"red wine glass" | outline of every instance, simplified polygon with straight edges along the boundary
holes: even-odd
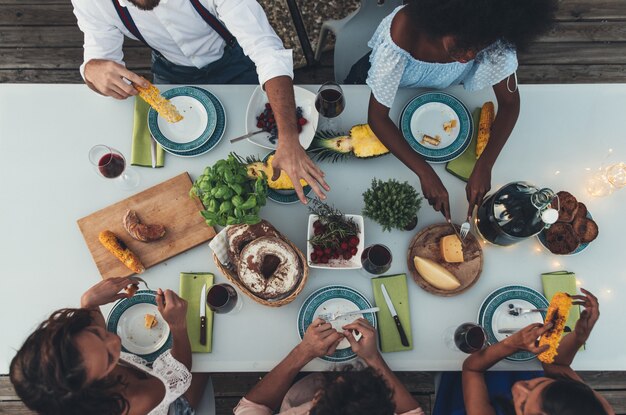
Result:
[[[211,310],[218,314],[222,314],[232,312],[236,312],[240,310],[242,306],[242,302],[233,286],[223,283],[214,285],[207,291],[207,304]]]
[[[486,333],[482,326],[474,323],[464,323],[458,326],[454,332],[454,344],[462,352],[470,354],[481,350],[488,345]]]
[[[374,244],[366,247],[361,255],[361,263],[363,267],[363,270],[370,274],[379,275],[383,274],[390,269],[392,261],[392,253],[387,246],[380,244]]]
[[[315,106],[321,117],[319,130],[337,132],[339,128],[338,118],[345,108],[345,100],[342,88],[336,82],[325,82],[319,89],[316,97]]]
[[[114,179],[118,186],[126,190],[134,189],[139,183],[139,177],[138,173],[131,169],[126,169],[126,161],[122,153],[115,149],[105,145],[94,145],[89,152],[89,159],[98,174],[103,177],[109,179]]]

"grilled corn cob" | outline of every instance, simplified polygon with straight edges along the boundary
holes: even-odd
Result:
[[[162,96],[158,88],[152,84],[150,82],[148,87],[144,88],[136,84],[133,86],[139,91],[139,96],[143,99],[157,111],[159,115],[171,123],[175,123],[182,120],[183,116],[178,111],[176,107],[167,99]]]
[[[557,349],[562,336],[572,303],[572,299],[566,293],[558,292],[553,297],[547,311],[545,323],[552,323],[553,327],[549,331],[542,335],[539,341],[539,346],[549,345],[549,349],[538,355],[538,359],[544,363],[553,363],[554,359],[557,354]]]
[[[495,118],[495,111],[493,102],[490,101],[483,104],[480,114],[476,148],[476,159],[478,159],[483,152],[489,140],[491,131],[491,127],[493,122]]]
[[[125,265],[129,269],[136,273],[144,273],[145,268],[138,257],[112,232],[108,230],[106,230],[99,233],[99,240],[102,245]]]

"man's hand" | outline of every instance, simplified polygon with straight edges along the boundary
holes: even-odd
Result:
[[[450,220],[450,211],[449,198],[447,190],[436,173],[432,169],[428,169],[420,178],[421,186],[424,196],[435,210],[441,212],[447,220]]]
[[[157,306],[159,311],[172,330],[177,329],[186,329],[186,323],[187,301],[180,297],[174,292],[168,289],[164,292],[159,288],[157,292],[156,299]]]
[[[466,194],[469,205],[467,217],[471,217],[473,214],[474,207],[481,204],[484,197],[491,188],[491,168],[479,162],[477,162],[470,176],[466,186]]]
[[[591,332],[600,315],[598,299],[588,291],[581,288],[581,291],[586,295],[576,295],[571,297],[575,300],[574,305],[582,305],[585,309],[581,312],[579,320],[577,322],[573,333],[580,342],[584,343],[588,339]]]
[[[535,323],[529,325],[502,341],[507,345],[513,348],[517,351],[522,350],[536,354],[540,354],[549,348],[549,345],[537,346],[539,337],[548,331],[554,326],[551,323],[544,325],[540,323]]]
[[[99,282],[87,290],[81,297],[81,308],[93,308],[101,306],[123,298],[127,298],[133,296],[125,292],[120,293],[121,290],[132,284],[136,284],[138,282],[130,277],[121,277],[117,278],[108,278]]]
[[[369,362],[380,355],[377,346],[377,335],[376,330],[365,318],[359,318],[353,322],[342,327],[344,330],[344,334],[350,344],[353,351],[362,359],[369,364]],[[354,337],[351,331],[358,331],[362,336],[358,342]]]
[[[147,80],[131,71],[124,66],[110,60],[92,59],[85,65],[84,74],[88,86],[100,94],[118,99],[125,99],[131,96],[137,95],[137,90],[130,84],[126,80],[144,87],[148,86]]]
[[[332,355],[335,351],[338,344],[343,338],[343,334],[340,333],[333,329],[331,324],[317,317],[311,324],[306,331],[302,341],[299,346],[303,354],[310,360],[317,357],[321,357],[327,355]]]
[[[311,186],[313,190],[320,199],[325,199],[326,197],[322,189],[329,191],[330,189],[324,178],[324,173],[313,163],[299,143],[298,136],[294,139],[281,141],[279,137],[279,143],[280,143],[273,159],[272,165],[274,172],[272,179],[276,180],[280,175],[282,169],[291,180],[298,197],[303,204],[307,203],[300,180],[303,179]]]

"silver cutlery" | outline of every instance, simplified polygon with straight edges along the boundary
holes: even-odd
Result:
[[[134,276],[130,278],[132,279],[142,283],[146,286],[146,289],[152,291],[145,280],[143,278]]]
[[[258,131],[251,132],[241,136],[234,138],[230,140],[230,143],[234,143],[243,140],[252,136],[266,131],[264,130],[256,130]]]
[[[376,312],[380,310],[377,306],[372,308],[358,310],[347,312],[341,312],[323,313],[318,315],[318,317],[328,322],[333,321],[341,317],[343,317],[361,314]]]
[[[456,227],[452,222],[452,221],[448,219],[447,221],[450,226],[461,243],[463,246],[464,244],[464,238],[462,238],[458,231]]]
[[[521,329],[515,328],[501,328],[503,329],[498,329],[497,333],[498,332],[500,334],[513,334],[519,331]]]
[[[471,228],[470,221],[471,217],[468,216],[467,220],[461,225],[460,230],[460,236],[462,241],[466,238]]]
[[[157,164],[156,155],[156,142],[153,136],[151,134],[150,140],[151,138],[151,144],[150,148],[151,152],[151,160],[152,168],[156,168],[156,162]]]
[[[200,318],[200,341],[199,339],[201,345],[206,345],[207,339],[207,332],[206,303],[206,296],[207,284],[205,283],[202,288],[201,292],[200,301],[200,308],[199,312]]]
[[[520,307],[514,307],[508,310],[509,315],[515,316],[519,316],[525,314],[535,312],[543,312],[547,311],[547,308],[546,308],[524,309]]]

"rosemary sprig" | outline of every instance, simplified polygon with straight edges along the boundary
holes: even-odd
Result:
[[[359,226],[350,218],[346,218],[342,212],[334,207],[327,204],[317,199],[309,198],[309,209],[311,213],[317,215],[319,220],[325,226],[325,231],[321,234],[313,236],[309,241],[313,246],[334,247],[339,246],[342,240],[352,236],[357,236],[359,232]]]

